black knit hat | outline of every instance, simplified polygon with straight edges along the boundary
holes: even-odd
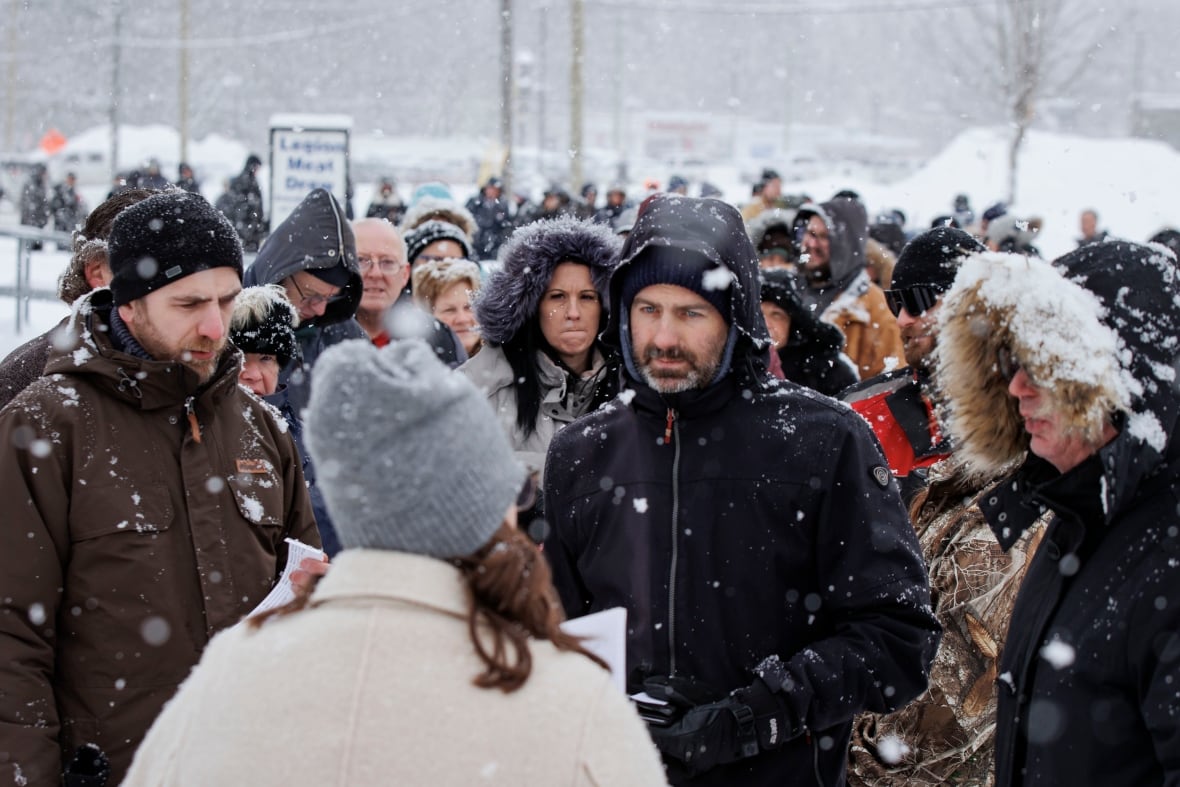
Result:
[[[187,275],[218,267],[230,267],[241,277],[243,273],[242,248],[238,235],[225,216],[199,195],[177,190],[157,194],[122,211],[115,220],[108,241],[109,263],[113,277],[110,286],[116,307],[138,299]]]
[[[893,289],[904,289],[922,285],[931,287],[940,292],[945,292],[951,288],[960,264],[969,255],[987,250],[978,240],[963,230],[947,226],[941,226],[929,230],[913,238],[902,250],[893,271],[891,285]]]
[[[471,258],[472,252],[469,240],[461,228],[453,224],[438,220],[429,220],[416,227],[405,235],[405,241],[407,249],[407,261],[412,265],[417,258],[430,243],[439,240],[451,240],[459,244],[463,250],[463,258]]]
[[[621,308],[628,311],[636,294],[648,286],[663,284],[679,286],[697,293],[714,307],[728,324],[732,322],[731,296],[732,274],[728,269],[716,265],[702,254],[690,251],[660,246],[652,246],[643,250],[627,267],[621,293]],[[710,286],[711,280],[707,281],[705,275],[712,270],[719,271],[724,278],[724,286],[718,286],[722,282]]]
[[[270,284],[246,288],[236,297],[230,325],[230,341],[243,352],[277,356],[280,370],[287,367],[291,360],[300,354],[294,327],[299,320],[294,306],[287,300],[284,289],[278,285]]]

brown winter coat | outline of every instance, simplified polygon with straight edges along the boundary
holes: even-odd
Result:
[[[896,320],[889,309],[882,289],[870,281],[867,273],[862,273],[822,312],[821,319],[838,327],[846,338],[845,353],[854,363],[861,379],[867,379],[883,372],[905,365],[904,350]]]
[[[949,459],[932,468],[929,491],[915,502],[914,523],[929,571],[934,608],[944,633],[930,673],[928,690],[905,708],[890,715],[862,714],[855,722],[850,750],[848,782],[852,787],[890,787],[952,785],[980,787],[993,784],[992,769],[995,725],[997,664],[1014,602],[1030,560],[1044,532],[1043,521],[1028,531],[1007,554],[999,545],[978,506],[979,497],[990,494],[990,484],[982,489]]]
[[[199,390],[195,374],[180,364],[141,360],[113,349],[107,333],[111,297],[105,288],[85,297],[71,324],[82,342],[75,351],[52,350],[45,372],[0,414],[0,495],[7,509],[0,533],[0,783],[59,784],[62,762],[82,743],[96,742],[112,760],[111,784],[119,783],[148,727],[196,662],[212,634],[234,624],[268,593],[286,560],[285,536],[319,545],[300,463],[284,423],[237,384],[241,354],[228,353],[210,384]]]

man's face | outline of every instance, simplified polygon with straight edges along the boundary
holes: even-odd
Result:
[[[132,335],[154,360],[178,361],[197,373],[202,384],[208,382],[215,372],[228,342],[228,330],[234,299],[241,290],[241,282],[236,270],[223,266],[191,274],[120,307],[118,312]]]
[[[375,314],[384,314],[395,302],[409,280],[410,270],[405,258],[405,246],[394,227],[386,221],[359,221],[353,224],[358,262],[362,274],[363,292],[358,311]]]
[[[324,314],[330,299],[339,294],[341,288],[330,285],[305,271],[299,271],[281,282],[291,303],[295,305],[301,322],[313,319]]]
[[[607,193],[607,204],[613,207],[621,206],[625,201],[626,196],[624,192],[614,190]]]
[[[1097,229],[1097,218],[1094,212],[1090,211],[1085,211],[1081,213],[1080,222],[1080,227],[1083,237],[1089,238],[1095,234]]]
[[[674,393],[707,387],[716,375],[730,328],[721,315],[708,301],[693,291],[676,285],[658,284],[641,289],[633,299],[629,313],[633,357],[642,376],[649,386],[662,393]]]
[[[830,237],[828,227],[821,218],[813,215],[809,218],[802,241],[802,254],[801,261],[808,272],[819,272],[829,269],[830,261]]]
[[[907,309],[902,308],[896,317],[899,330],[903,343],[903,351],[907,365],[914,367],[926,365],[937,343],[937,316],[941,300],[918,316],[911,315]]]
[[[781,180],[776,177],[765,182],[762,189],[761,195],[764,200],[768,202],[778,199],[781,195]]]
[[[1029,450],[1035,455],[1044,459],[1063,473],[1075,467],[1112,439],[1117,433],[1113,426],[1107,425],[1101,442],[1097,445],[1090,444],[1081,436],[1071,432],[1065,428],[1062,415],[1050,409],[1050,403],[1043,388],[1036,384],[1025,370],[1018,365],[1008,384],[1008,394],[1018,400],[1019,412],[1024,421],[1024,427],[1030,438]]]

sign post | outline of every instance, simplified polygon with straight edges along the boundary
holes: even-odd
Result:
[[[276,228],[313,189],[322,188],[329,190],[343,206],[350,196],[349,169],[349,148],[352,118],[345,115],[301,114],[277,114],[270,118],[270,199],[269,212],[271,229]]]

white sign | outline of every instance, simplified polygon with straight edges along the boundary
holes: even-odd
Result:
[[[270,123],[270,228],[275,229],[313,189],[327,188],[343,205],[347,199],[349,156],[349,141],[352,122],[351,117],[336,115],[274,115]]]

